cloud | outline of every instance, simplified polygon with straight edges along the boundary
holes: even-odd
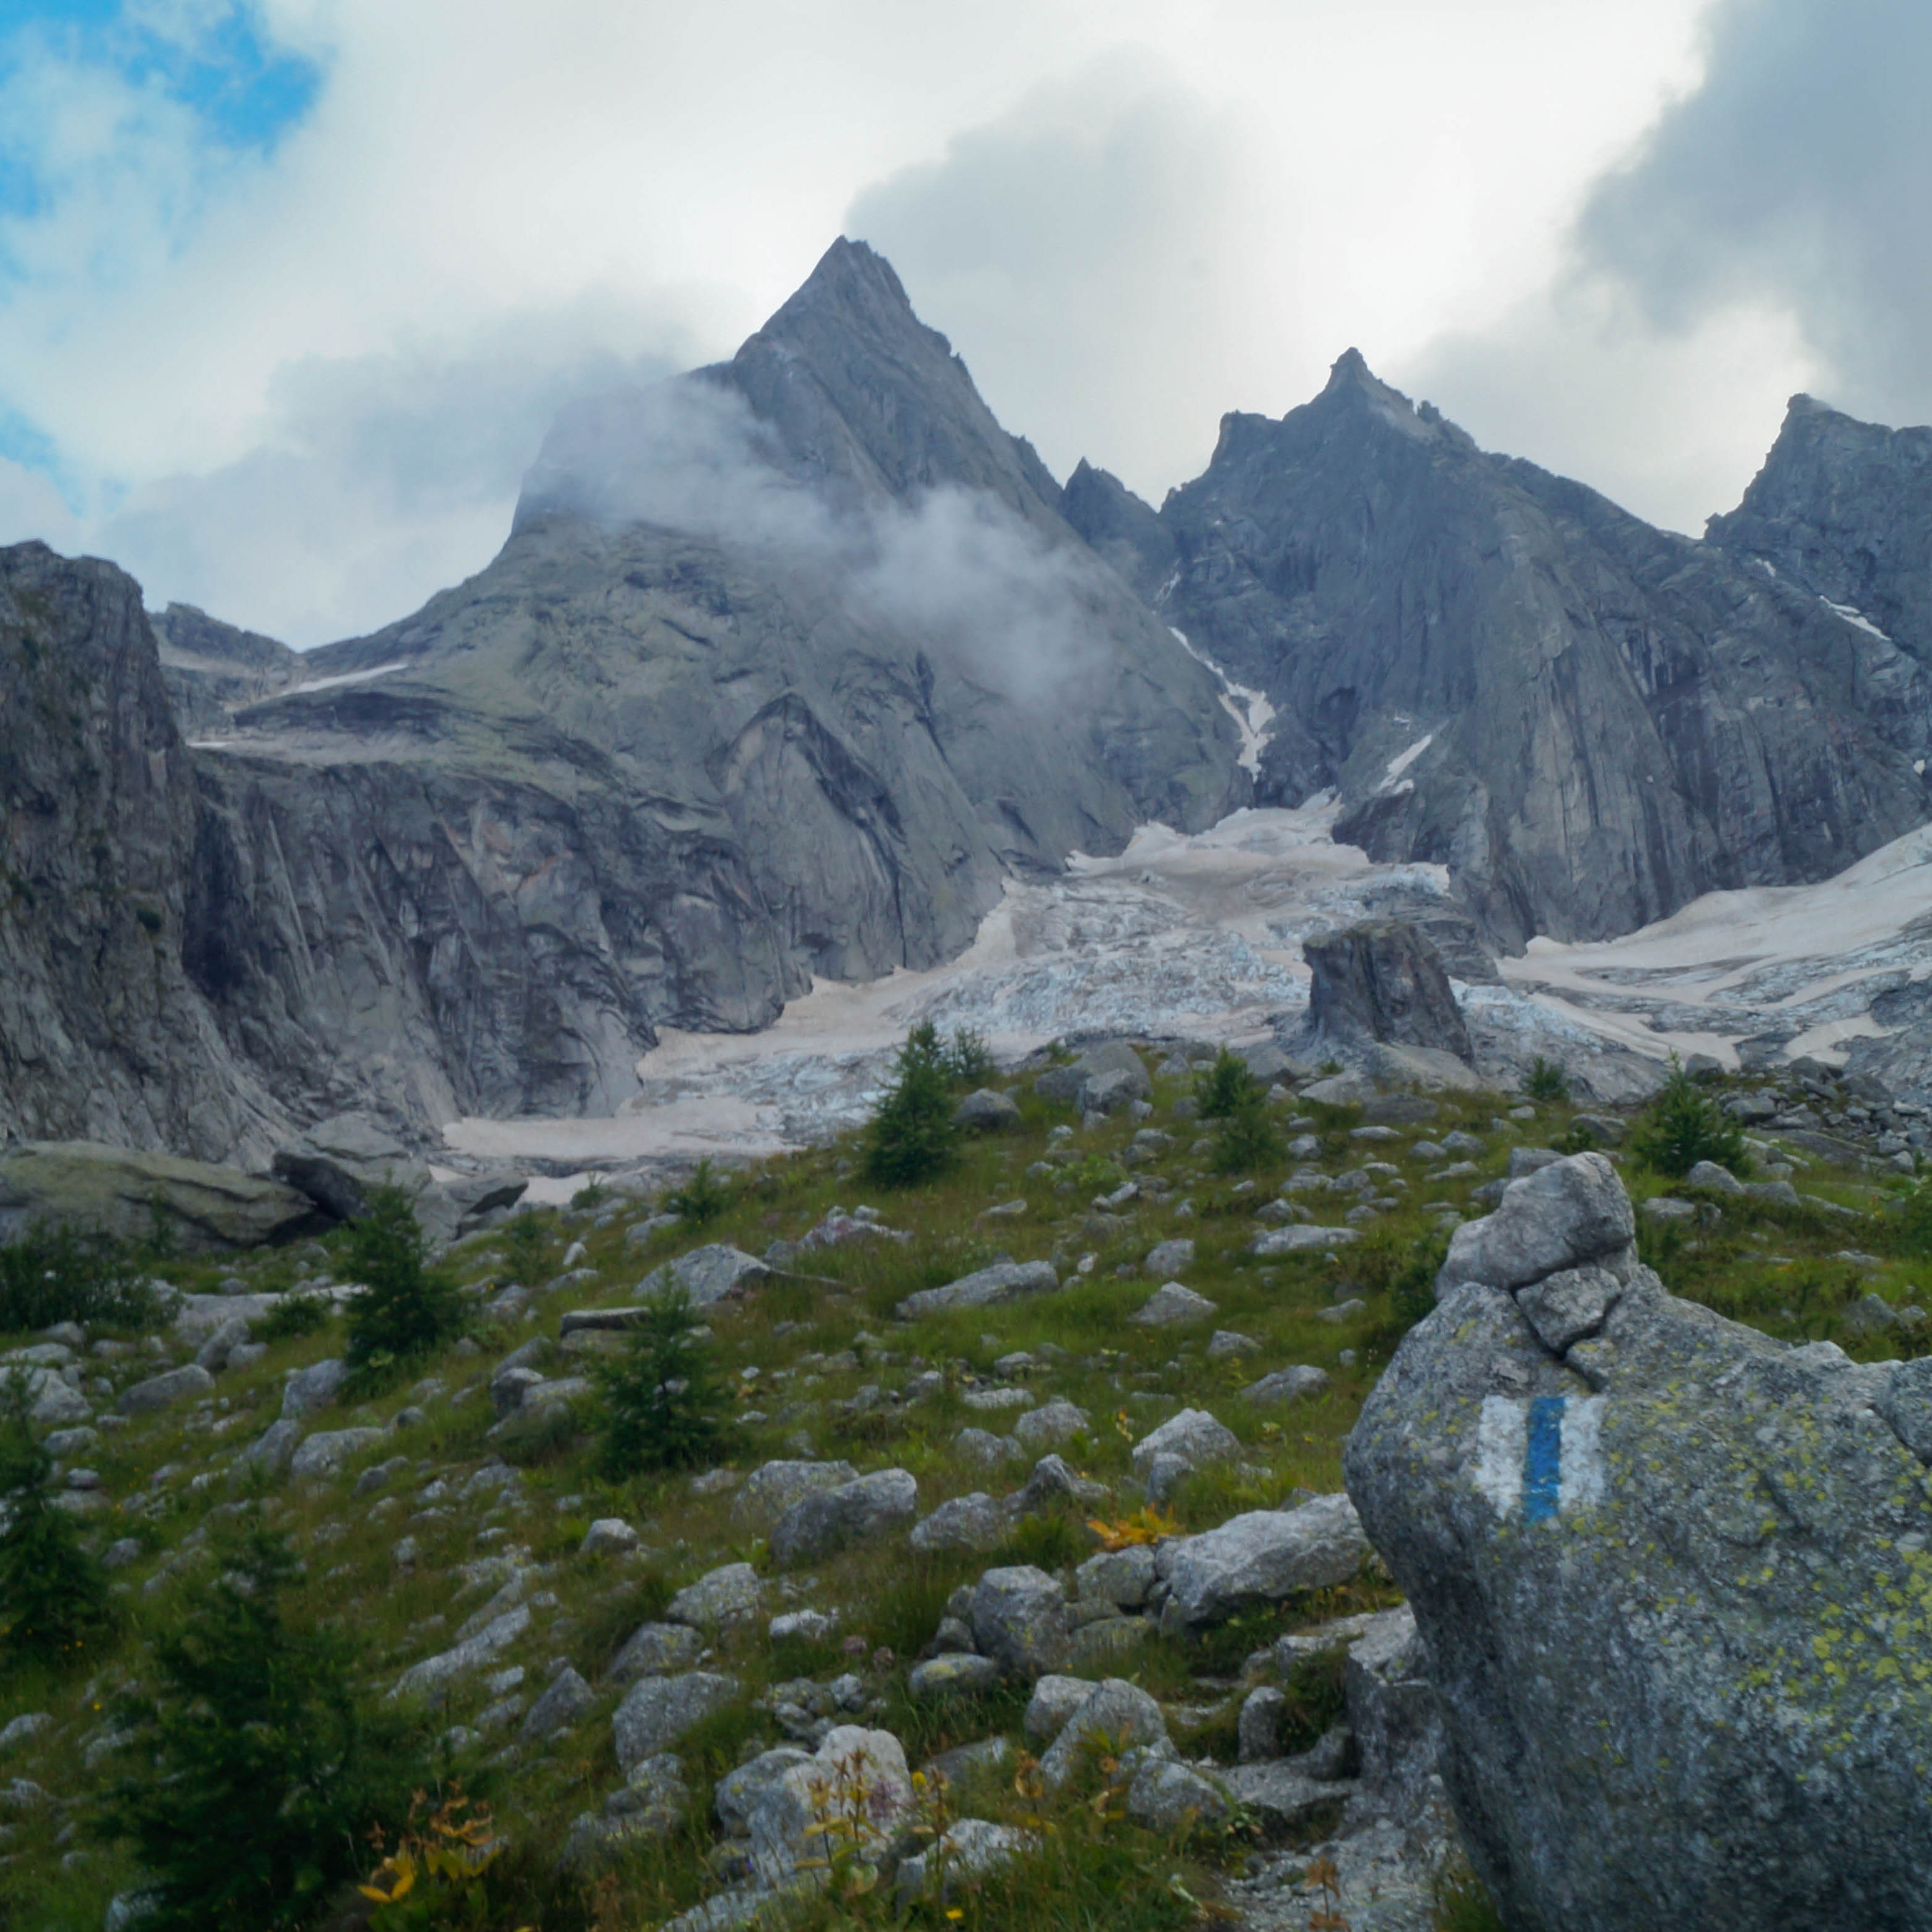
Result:
[[[1105,621],[1096,607],[1093,563],[1074,548],[1056,544],[990,495],[944,485],[908,503],[889,499],[837,502],[806,480],[736,388],[708,379],[686,378],[580,400],[562,410],[527,479],[520,518],[554,508],[592,517],[614,529],[642,523],[689,533],[764,557],[834,586],[855,617],[911,633],[973,680],[1024,701],[1050,700],[1110,656]]]
[[[686,358],[675,344],[656,353],[636,351],[633,318],[578,310],[560,316],[520,318],[461,346],[433,342],[394,353],[344,358],[309,358],[277,375],[260,442],[241,458],[202,474],[164,477],[134,489],[92,532],[96,544],[148,586],[150,602],[178,598],[302,647],[378,628],[476,568],[502,544],[520,480],[560,406],[587,389],[664,373]]]
[[[796,286],[841,226],[862,230],[894,256],[916,305],[952,337],[1009,427],[1032,436],[1060,470],[1090,454],[1155,496],[1199,467],[1226,408],[1285,409],[1307,396],[1349,341],[1386,367],[1446,328],[1479,331],[1545,279],[1569,210],[1604,157],[1625,146],[1682,64],[1697,0],[1460,0],[1432,9],[1393,0],[990,0],[968,10],[937,1],[553,0],[88,0],[98,32],[48,24],[67,0],[24,0],[0,27],[0,423],[21,416],[51,452],[44,462],[2,436],[0,455],[56,478],[91,548],[122,550],[156,598],[191,596],[226,616],[306,639],[391,618],[486,560],[509,515],[518,464],[487,448],[471,476],[416,454],[458,447],[411,406],[413,388],[505,411],[527,451],[538,408],[644,356],[725,355]],[[521,371],[500,367],[497,338],[523,317],[574,315],[590,302],[604,320],[533,346]],[[0,541],[56,529],[45,499],[0,498]]]
[[[1578,236],[1586,260],[1627,285],[1659,332],[1688,332],[1713,314],[1751,304],[1774,307],[1790,315],[1840,402],[1894,422],[1932,416],[1932,231],[1925,215],[1932,170],[1932,14],[1916,0],[1721,0],[1707,19],[1703,82],[1662,116],[1628,164],[1602,182],[1583,214]]]
[[[1096,454],[1142,488],[1156,490],[1201,466],[1221,413],[1241,391],[1268,382],[1282,314],[1294,304],[1282,276],[1298,255],[1294,202],[1248,120],[1160,77],[1146,61],[1125,56],[1106,62],[1075,81],[1037,89],[1010,115],[954,137],[942,159],[905,169],[856,198],[845,225],[892,260],[927,315],[970,347],[975,378],[1003,420],[1034,435],[1050,466],[1064,476],[1084,454]]]

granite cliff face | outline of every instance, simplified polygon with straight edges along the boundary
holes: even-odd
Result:
[[[1278,713],[1257,787],[1264,801],[1292,802],[1334,786],[1347,808],[1336,832],[1382,859],[1444,862],[1498,940],[1602,938],[1634,928],[1712,889],[1819,879],[1924,819],[1929,794],[1915,766],[1932,746],[1932,694],[1919,659],[1805,590],[1732,554],[1654,530],[1590,490],[1524,463],[1487,454],[1426,404],[1418,410],[1348,353],[1320,397],[1279,421],[1230,415],[1208,470],[1154,514],[1100,472],[1076,472],[1064,498],[1070,517],[1166,616],[1232,676],[1264,691]]]
[[[1841,616],[1872,626],[1918,658],[1932,650],[1932,428],[1894,429],[1863,423],[1802,394],[1792,398],[1780,436],[1736,511],[1710,519],[1706,538],[1738,560],[1828,602]]]
[[[233,1053],[184,963],[198,945],[191,880],[201,816],[194,763],[176,728],[137,584],[99,560],[64,560],[39,543],[0,549],[0,1137],[88,1139],[217,1156],[280,1120],[280,1110],[246,1059]]]

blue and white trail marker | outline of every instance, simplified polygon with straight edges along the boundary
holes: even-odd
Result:
[[[1547,1521],[1564,1510],[1600,1500],[1604,1491],[1604,1464],[1600,1440],[1605,1398],[1545,1396],[1526,1400],[1491,1395],[1484,1399],[1478,1427],[1476,1484],[1503,1520],[1520,1516],[1528,1525]]]

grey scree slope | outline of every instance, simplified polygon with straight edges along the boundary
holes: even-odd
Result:
[[[1444,1778],[1472,1856],[1514,1932],[1723,1932],[1932,1928],[1932,1360],[1861,1367],[1829,1343],[1791,1348],[1670,1296],[1634,1256],[1630,1204],[1610,1163],[1584,1154],[1511,1184],[1496,1214],[1458,1230],[1432,1313],[1408,1335],[1366,1407],[1346,1451],[1346,1484],[1370,1535],[1413,1603],[1445,1721]]]

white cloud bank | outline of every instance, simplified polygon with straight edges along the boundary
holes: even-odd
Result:
[[[1902,0],[992,0],[970,10],[923,0],[718,0],[702,9],[662,0],[260,0],[261,32],[317,64],[315,104],[270,152],[218,143],[189,108],[46,36],[0,81],[0,148],[32,155],[44,190],[31,206],[0,205],[0,406],[51,443],[59,488],[0,439],[0,542],[32,534],[115,555],[148,587],[303,644],[379,625],[488,560],[551,411],[568,397],[729,352],[848,227],[892,258],[923,315],[950,333],[997,410],[1061,472],[1086,454],[1154,497],[1200,466],[1226,408],[1282,410],[1309,395],[1348,343],[1483,437],[1597,483],[1640,512],[1686,526],[1736,500],[1796,386],[1895,420],[1932,405],[1932,252],[1921,220],[1932,28]],[[226,0],[142,1],[148,16],[198,32]]]

